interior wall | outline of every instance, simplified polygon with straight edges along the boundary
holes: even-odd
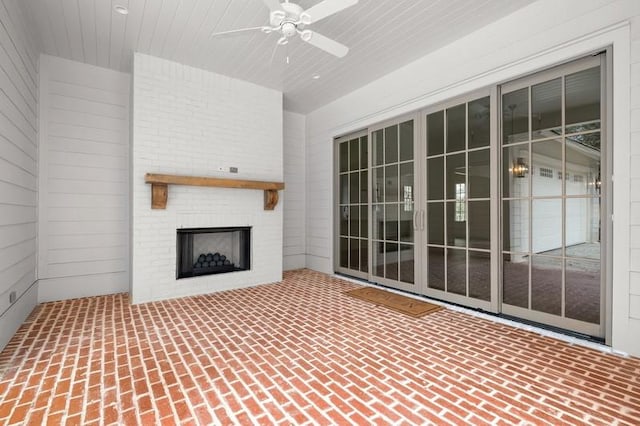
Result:
[[[283,117],[284,125],[283,131],[284,155],[284,173],[285,189],[282,196],[284,209],[283,213],[284,219],[284,229],[283,266],[284,270],[300,269],[305,267],[305,192],[306,188],[305,171],[305,115],[284,111]]]
[[[315,195],[306,200],[307,267],[329,273],[333,272],[333,236],[332,193],[333,169],[332,142],[333,138],[399,115],[438,103],[475,90],[515,79],[529,73],[586,55],[613,45],[614,82],[613,89],[614,108],[613,131],[615,135],[613,159],[616,177],[614,184],[614,236],[612,314],[612,346],[619,351],[640,355],[640,269],[640,167],[630,171],[630,162],[640,162],[640,2],[632,0],[568,0],[561,2],[553,0],[540,0],[333,102],[307,115],[306,155],[307,193]]]
[[[129,198],[129,108],[130,76],[124,73],[42,54],[40,61],[40,119],[41,125],[39,163],[39,232],[38,259],[39,301],[49,301],[129,291],[129,227],[128,220]]]
[[[33,36],[16,1],[2,1],[0,5],[0,351],[4,347],[18,328],[35,306],[37,299],[36,270],[37,197],[38,105],[38,58]]]

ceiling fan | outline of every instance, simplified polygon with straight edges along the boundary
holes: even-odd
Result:
[[[305,10],[297,4],[286,0],[282,3],[278,0],[262,0],[270,10],[269,25],[212,33],[211,37],[247,31],[259,30],[267,34],[277,32],[282,36],[277,40],[277,45],[286,45],[291,37],[299,35],[302,40],[339,58],[344,57],[349,51],[348,47],[323,35],[305,28],[310,25],[358,3],[358,0],[325,0]]]

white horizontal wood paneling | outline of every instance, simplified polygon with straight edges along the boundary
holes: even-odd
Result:
[[[17,329],[34,307],[37,293],[36,276],[36,239],[37,165],[37,101],[37,77],[36,48],[23,15],[18,7],[18,0],[5,0],[0,3],[0,351],[4,347]],[[15,303],[10,304],[10,295],[14,291],[17,299]]]
[[[283,239],[284,243],[283,252],[283,266],[285,270],[297,269],[305,267],[305,242],[306,238],[305,225],[305,201],[306,197],[305,158],[305,117],[300,114],[285,111],[283,115],[284,173],[285,189],[283,193],[283,218],[284,222]]]
[[[129,234],[128,230],[129,182],[128,158],[129,146],[129,91],[130,77],[126,74],[45,55],[41,56],[41,98],[42,124],[40,158],[39,276],[40,284],[39,300],[44,301],[128,291],[129,285]]]

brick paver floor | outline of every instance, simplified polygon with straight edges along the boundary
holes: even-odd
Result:
[[[132,306],[126,293],[40,304],[0,355],[0,424],[258,424],[640,424],[640,360],[612,355],[447,309],[417,319],[343,294],[359,285],[309,270],[286,272],[283,282],[251,288]]]

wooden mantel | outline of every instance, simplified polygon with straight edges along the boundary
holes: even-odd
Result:
[[[145,182],[152,185],[152,192],[151,209],[165,209],[168,196],[168,185],[181,185],[211,187],[245,189],[255,189],[264,191],[264,210],[273,210],[277,204],[278,200],[278,190],[284,189],[284,182],[278,182],[259,181],[205,177],[173,175],[147,173],[145,176]]]

